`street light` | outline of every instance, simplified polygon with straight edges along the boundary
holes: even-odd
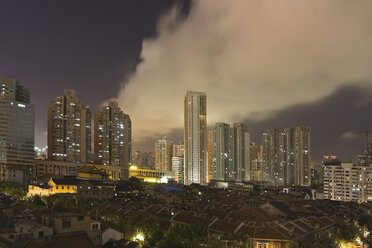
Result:
[[[144,241],[144,236],[140,233],[138,233],[133,239],[133,241],[135,241],[139,243],[140,245],[141,248]]]
[[[136,239],[140,241],[144,241],[144,236],[141,234],[137,234]]]

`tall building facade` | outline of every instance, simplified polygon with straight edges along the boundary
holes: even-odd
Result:
[[[35,163],[34,158],[34,105],[30,103],[30,94],[29,90],[20,85],[18,81],[8,78],[0,77],[0,117],[1,121],[0,128],[0,166],[17,166],[24,170],[26,179],[32,176],[32,169]]]
[[[77,98],[77,94],[74,90],[66,89],[63,95],[57,97],[51,103],[48,110],[48,159],[62,161],[80,163],[85,163],[91,161],[91,113],[89,107],[85,105]]]
[[[311,186],[311,146],[310,127],[305,127],[299,126],[294,128],[294,137],[293,139],[294,147],[293,151],[294,155],[294,166],[292,166],[292,173],[294,173],[294,184],[304,186]]]
[[[173,156],[176,157],[184,156],[184,146],[183,144],[179,144],[177,145],[173,144]]]
[[[328,199],[336,201],[346,201],[363,202],[372,201],[372,167],[368,166],[357,166],[350,163],[324,163],[324,199]]]
[[[229,179],[235,181],[249,181],[250,179],[250,136],[249,132],[247,132],[245,124],[241,123],[234,123],[231,128],[230,141],[230,162]]]
[[[249,164],[250,170],[250,180],[255,181],[262,181],[262,160],[260,155],[260,151],[257,145],[253,142],[251,142],[250,147],[250,166]],[[259,178],[260,180],[257,179]]]
[[[207,183],[209,183],[213,178],[213,130],[208,130],[207,140],[208,145],[207,160]]]
[[[128,172],[129,165],[131,161],[132,134],[131,121],[129,115],[124,113],[118,105],[117,101],[109,101],[107,105],[102,107],[102,109],[95,114],[94,123],[94,159],[96,163],[107,165],[111,165],[124,167],[124,173],[123,178],[127,176],[125,172]]]
[[[294,128],[274,129],[268,129],[266,133],[263,134],[262,139],[263,151],[262,149],[263,169],[263,180],[268,182],[276,186],[288,186],[292,185],[301,186],[311,186],[311,155],[310,132],[310,128],[299,126]]]
[[[155,169],[158,170],[167,171],[171,171],[172,169],[173,146],[173,142],[172,142],[165,137],[163,139],[159,140],[155,143]]]
[[[193,183],[202,184],[206,184],[207,180],[207,149],[208,151],[207,142],[207,109],[206,94],[202,92],[187,91],[184,102],[184,130],[185,158],[185,176],[184,178],[186,186]]]
[[[271,182],[271,169],[269,161],[270,158],[269,157],[270,152],[269,135],[268,133],[263,133],[262,136],[261,155],[262,153],[262,180],[266,182]]]
[[[155,168],[155,157],[154,152],[146,152],[136,151],[132,160],[132,164],[137,166],[142,169],[150,169],[154,170]]]
[[[224,123],[217,123],[213,131],[212,168],[213,174],[212,178],[215,180],[236,181],[250,181],[250,137],[243,123],[234,123],[232,127],[228,124]]]
[[[176,156],[177,157],[172,157],[172,170],[174,173],[175,179],[178,183],[183,184],[184,182],[184,157]]]
[[[215,128],[213,128],[213,136],[212,141],[213,145],[212,152],[212,179],[220,181],[225,181],[229,180],[230,160],[229,162],[230,156],[230,125],[225,123],[216,123]]]

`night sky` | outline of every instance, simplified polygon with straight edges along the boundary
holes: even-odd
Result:
[[[117,96],[122,81],[135,71],[137,65],[140,61],[140,54],[143,39],[156,36],[156,21],[160,15],[176,4],[183,5],[186,14],[189,2],[185,1],[159,0],[155,1],[149,0],[114,1],[109,2],[103,1],[63,1],[45,0],[43,1],[1,1],[0,30],[0,75],[16,79],[31,91],[32,101],[36,106],[36,127],[35,131],[36,145],[46,146],[47,109],[51,100],[63,93],[63,89],[70,88],[76,90],[79,98],[86,104],[90,106],[93,114],[99,109],[100,104],[109,99]]]
[[[365,136],[358,131],[372,130],[372,6],[370,1],[298,1],[284,0],[279,2],[238,0],[234,1],[207,0],[183,1],[148,0],[116,1],[2,1],[0,20],[0,75],[16,79],[31,91],[32,101],[36,106],[36,126],[35,130],[36,146],[46,146],[47,107],[49,103],[67,87],[76,90],[80,99],[91,108],[93,115],[99,108],[100,104],[111,98],[117,98],[123,110],[132,116],[134,149],[152,151],[155,140],[166,134],[177,143],[182,141],[183,98],[186,90],[198,90],[207,92],[209,126],[216,122],[246,122],[253,140],[260,144],[260,135],[267,128],[303,125],[312,127],[312,153],[314,161],[320,161],[323,154],[339,155],[345,161],[352,159],[365,147]]]

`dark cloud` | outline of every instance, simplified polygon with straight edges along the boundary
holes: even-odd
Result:
[[[370,97],[372,92],[372,87],[361,88],[349,85],[340,87],[332,94],[317,102],[309,104],[299,104],[278,112],[272,117],[263,121],[257,122],[251,119],[246,121],[252,135],[252,139],[260,143],[261,139],[260,134],[268,128],[279,127],[290,127],[303,125],[311,127],[312,141],[312,155],[314,161],[321,161],[322,155],[338,155],[343,161],[348,161],[355,158],[357,154],[365,148],[366,140],[363,131],[370,130],[372,135],[372,117],[371,113],[372,105],[372,98]],[[353,134],[353,139],[345,139],[345,133]],[[366,103],[362,105],[358,104],[362,99]]]
[[[218,0],[193,0],[189,15],[185,18],[180,18],[178,8],[174,8],[162,17],[158,25],[158,33],[156,37],[144,41],[141,53],[142,62],[118,94],[119,104],[133,114],[134,136],[135,143],[147,138],[183,127],[183,98],[187,90],[206,91],[208,98],[208,121],[213,122],[238,122],[245,118],[256,120],[270,120],[279,113],[291,106],[316,102],[333,93],[347,81],[357,88],[365,87],[366,83],[372,81],[372,27],[372,1],[324,0],[299,1],[287,0],[276,1],[266,0],[236,0],[232,1]],[[365,98],[352,103],[357,106],[366,106]],[[288,120],[295,119],[295,116],[287,116]],[[313,111],[306,114],[312,117]],[[342,116],[342,111],[336,112]]]

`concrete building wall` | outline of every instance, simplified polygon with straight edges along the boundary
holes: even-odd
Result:
[[[185,97],[184,105],[185,109],[184,114],[185,114],[184,119],[185,123],[184,128],[185,159],[185,184],[188,185],[193,183],[202,184],[206,184],[207,180],[207,149],[208,151],[207,142],[207,109],[206,94],[202,92],[198,92],[188,91]]]

